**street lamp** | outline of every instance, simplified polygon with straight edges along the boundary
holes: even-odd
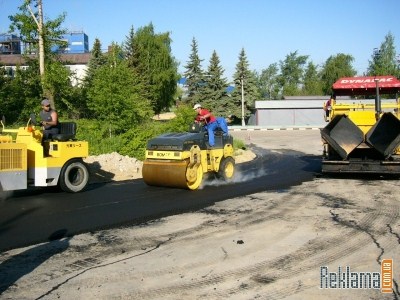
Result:
[[[375,58],[379,58],[381,54],[381,50],[377,48],[374,48],[373,50],[373,54]]]
[[[243,75],[240,80],[241,84],[241,110],[242,122],[242,126],[245,126],[245,122],[244,107],[244,82]]]

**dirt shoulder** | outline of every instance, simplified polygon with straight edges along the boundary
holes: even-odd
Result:
[[[3,292],[2,299],[284,299],[399,299],[400,263],[400,204],[398,192],[399,182],[395,180],[351,178],[330,178],[316,175],[313,180],[286,190],[271,190],[219,202],[214,205],[198,211],[172,216],[137,226],[83,234],[67,239],[4,252],[0,256]],[[239,132],[234,134],[257,146],[279,153],[290,149],[295,150],[295,155],[318,156],[322,150],[318,131],[269,131],[265,132]],[[378,274],[381,269],[381,261],[386,258],[393,259],[393,292],[384,295],[378,288],[360,288],[359,274],[364,272]],[[354,274],[352,286],[348,286],[345,279],[340,286],[331,282],[347,269]]]

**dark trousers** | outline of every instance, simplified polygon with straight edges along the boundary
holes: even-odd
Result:
[[[59,128],[55,127],[54,128],[46,129],[43,131],[43,140],[48,140],[52,138],[52,136],[59,133]]]

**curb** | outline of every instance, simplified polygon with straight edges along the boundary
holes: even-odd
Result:
[[[263,128],[245,127],[235,128],[229,127],[229,130],[232,131],[275,131],[284,130],[291,131],[295,131],[300,130],[298,131],[307,130],[319,130],[322,128],[318,127],[286,127],[268,128]]]

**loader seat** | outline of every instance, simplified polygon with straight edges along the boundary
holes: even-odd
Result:
[[[77,126],[75,122],[62,122],[60,123],[59,124],[59,133],[52,136],[52,139],[58,141],[63,141],[74,140],[75,138]]]

